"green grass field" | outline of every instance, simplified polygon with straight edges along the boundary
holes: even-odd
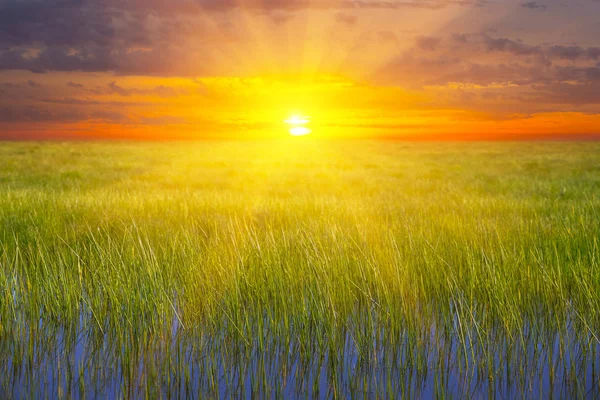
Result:
[[[598,395],[600,356],[600,143],[407,143],[364,141],[285,140],[258,142],[151,143],[0,143],[0,393],[21,397],[42,395],[88,397],[94,394],[131,397],[161,395],[229,396],[237,393],[311,397],[345,397],[365,393],[382,397],[491,395],[495,396]]]

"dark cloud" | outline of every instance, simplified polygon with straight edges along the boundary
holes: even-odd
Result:
[[[365,10],[425,9],[440,10],[451,6],[470,8],[486,5],[487,1],[467,0],[275,0],[250,1],[228,0],[29,0],[0,0],[0,69],[23,69],[39,73],[53,71],[114,72],[116,80],[97,87],[74,82],[67,83],[71,96],[113,95],[129,98],[136,96],[155,96],[170,98],[184,94],[181,89],[164,85],[148,88],[127,87],[117,76],[126,74],[168,76],[214,76],[216,71],[223,76],[238,67],[251,75],[245,53],[237,48],[230,53],[239,53],[239,59],[232,58],[223,44],[248,48],[252,40],[279,40],[268,35],[281,33],[271,25],[264,38],[253,38],[247,26],[238,22],[228,11],[244,7],[244,18],[260,17],[282,25],[297,17],[296,11],[308,9],[331,10],[338,28],[356,27]],[[369,30],[368,44],[385,44],[382,65],[373,76],[373,81],[414,88],[455,84],[515,87],[537,101],[596,104],[598,86],[600,47],[587,47],[576,40],[552,43],[560,36],[535,40],[525,29],[519,31],[525,40],[513,37],[500,27],[495,33],[473,29],[470,34],[431,29],[434,36],[416,36],[413,48],[403,53],[393,52],[401,47],[396,33],[388,25]],[[72,120],[76,116],[66,111],[60,114],[52,109],[61,105],[95,105],[95,100],[65,98],[36,104],[48,106],[3,110],[3,119],[16,118],[20,120]],[[20,82],[28,95],[35,92],[27,87],[39,87],[38,80],[45,85],[36,95],[50,97],[50,86],[37,77],[29,82]],[[538,0],[519,3],[522,8],[547,12],[541,20],[552,16],[554,11]],[[477,101],[471,92],[457,94],[464,103]],[[18,94],[14,84],[5,83],[2,88]],[[348,59],[359,59],[354,50],[349,50]],[[533,16],[516,6],[515,13]],[[116,115],[95,116],[117,121]],[[94,118],[90,113],[78,116]],[[201,86],[197,91],[209,93]],[[469,29],[462,25],[453,29]]]
[[[85,120],[87,119],[87,115],[73,110],[63,111],[57,111],[47,108],[32,106],[26,106],[17,105],[13,106],[6,106],[0,107],[0,122],[73,122]]]
[[[580,46],[572,45],[568,46],[562,45],[552,45],[548,46],[536,45],[530,45],[518,40],[513,40],[506,38],[493,38],[484,34],[484,45],[488,51],[493,52],[497,51],[510,53],[516,56],[538,56],[544,59],[557,59],[573,61],[578,60],[596,60],[600,59],[600,48],[596,47],[585,48]]]
[[[0,46],[18,47],[23,46],[79,46],[83,44],[92,44],[106,46],[111,44],[115,38],[115,33],[110,12],[100,1],[96,2],[83,0],[0,0]]]
[[[358,17],[355,15],[351,15],[344,13],[338,13],[336,16],[336,21],[338,22],[346,25],[352,27],[356,25],[358,21]]]
[[[83,99],[67,97],[59,99],[45,99],[40,102],[44,103],[61,105],[78,106],[105,106],[118,107],[147,106],[155,104],[151,102],[129,101],[124,102],[114,101],[105,101],[95,100],[87,98]]]
[[[0,107],[0,123],[14,123],[18,122],[39,123],[46,123],[50,122],[63,123],[72,123],[86,121],[96,120],[113,123],[136,123],[131,118],[120,112],[107,110],[84,111],[80,108],[76,109],[72,108],[68,108],[54,109],[56,107],[31,105],[12,105],[10,106]]]
[[[389,84],[396,84],[417,89],[427,86],[443,86],[456,83],[482,86],[497,85],[514,85],[523,86],[535,84],[542,84],[552,80],[551,74],[542,67],[515,63],[489,63],[475,62],[447,55],[431,57],[424,57],[409,55],[400,58],[382,68],[375,76],[374,80]]]
[[[124,48],[92,47],[84,48],[74,54],[72,48],[50,47],[44,49],[35,57],[29,57],[25,48],[12,49],[4,51],[0,50],[0,69],[22,69],[37,73],[43,73],[51,71],[112,72],[126,74],[196,76],[203,72],[202,68],[190,60],[195,54],[174,46],[164,45],[157,45],[150,49],[139,50]]]
[[[125,97],[131,96],[134,90],[126,89],[122,87],[121,87],[116,84],[116,80],[108,84],[108,89],[110,93],[114,93]]]
[[[441,92],[447,104],[498,113],[514,113],[515,108],[539,112],[560,109],[576,109],[586,106],[596,106],[600,104],[600,50],[595,47],[532,44],[520,40],[491,36],[487,34],[452,35],[450,40],[442,40],[434,48],[417,45],[381,67],[370,79],[384,85],[395,85],[419,90],[428,87],[449,88]],[[506,53],[501,56],[495,53]]]
[[[546,11],[548,7],[549,6],[541,4],[536,1],[530,1],[528,2],[522,3],[521,6],[523,8],[540,11]]]
[[[338,3],[340,8],[375,8],[392,9],[411,8],[434,9],[442,9],[451,6],[483,6],[491,2],[484,0],[422,0],[392,1],[361,0],[351,1],[343,1]],[[337,2],[325,2],[328,3],[332,3],[335,5]]]
[[[468,35],[466,34],[461,34],[456,33],[452,34],[452,40],[459,43],[463,43],[463,44],[468,42]]]
[[[524,55],[540,55],[540,46],[532,46],[524,43],[520,41],[517,41],[505,38],[493,38],[485,34],[484,39],[484,43],[487,50],[492,52],[497,51],[507,52],[512,54],[521,56]]]
[[[41,101],[45,103],[68,105],[85,106],[92,105],[105,105],[109,103],[96,100],[85,99],[67,98],[61,99],[45,99]]]
[[[557,76],[560,78],[556,81],[563,82],[575,82],[581,85],[587,83],[600,82],[600,66],[586,67],[580,67],[571,66],[567,67],[556,67]]]
[[[174,116],[166,115],[154,117],[142,117],[140,122],[145,125],[162,125],[185,124],[190,122],[186,118]]]
[[[242,4],[245,9],[258,9],[264,11],[283,9],[292,10],[309,9],[397,9],[408,8],[431,9],[442,9],[451,6],[482,6],[490,2],[487,0],[319,0],[265,0],[261,2],[246,2]],[[198,0],[187,3],[192,3],[198,8],[205,10],[224,10],[243,7],[238,1],[234,0]],[[179,3],[176,0],[174,4]]]
[[[227,32],[220,28],[218,39],[206,30],[221,19],[227,22],[227,18],[217,13],[243,7],[246,11],[267,14],[275,23],[282,24],[293,18],[293,11],[307,9],[355,10],[366,9],[392,9],[411,8],[440,9],[450,6],[474,6],[486,4],[485,0],[268,0],[258,2],[240,2],[236,0],[130,0],[0,0],[0,69],[23,69],[39,73],[54,71],[113,72],[121,74],[169,75],[190,76],[198,75],[211,68],[207,49],[216,46],[215,39],[226,40]],[[337,20],[351,25],[356,24],[356,17],[341,14]],[[196,38],[196,49],[190,49],[184,41]],[[200,58],[206,60],[200,65],[193,61]]]
[[[440,43],[441,39],[436,37],[424,36],[419,36],[416,40],[416,45],[419,49],[427,51],[434,51]]]
[[[35,88],[40,88],[41,86],[41,84],[37,82],[32,80],[28,80],[28,82],[27,82],[30,87]]]
[[[165,98],[173,97],[177,97],[179,93],[176,89],[171,87],[162,85],[158,86],[152,89],[125,88],[120,86],[114,81],[108,84],[106,88],[106,94],[116,94],[125,97],[129,97],[135,95],[154,95]]]
[[[276,23],[277,25],[281,25],[285,24],[291,20],[293,19],[294,15],[295,14],[291,13],[283,11],[276,11],[269,14],[272,21]]]
[[[377,32],[376,32],[378,40],[382,43],[388,43],[393,45],[398,43],[398,40],[397,35],[390,31],[379,31]]]
[[[0,69],[24,69],[40,73],[50,71],[73,71],[96,72],[113,71],[119,73],[165,74],[176,72],[173,66],[182,60],[183,50],[177,47],[175,38],[189,35],[190,23],[185,24],[178,20],[188,18],[185,14],[165,11],[165,15],[158,14],[157,2],[119,2],[108,0],[0,0]],[[177,10],[177,6],[170,9]]]
[[[119,112],[113,111],[94,111],[88,115],[86,119],[95,120],[100,120],[105,122],[118,123],[126,123],[131,122],[131,118]]]
[[[84,85],[79,83],[72,82],[68,82],[67,85],[69,87],[77,89],[84,89]]]
[[[12,47],[39,45],[49,47],[63,47],[78,48],[89,45],[107,47],[152,45],[160,41],[167,41],[187,28],[184,20],[206,12],[231,10],[242,6],[246,9],[269,13],[310,8],[325,9],[385,9],[416,8],[439,9],[452,5],[469,6],[486,4],[484,0],[322,0],[267,0],[260,2],[240,2],[236,0],[134,0],[127,1],[115,0],[0,0],[0,45]],[[275,19],[290,18],[285,14],[276,14]]]
[[[572,61],[579,59],[585,59],[596,60],[600,59],[600,48],[596,47],[584,48],[580,46],[564,46],[556,45],[548,48],[547,51],[548,56],[556,58],[569,60]]]
[[[41,51],[37,57],[29,57],[26,48],[17,48],[4,51],[0,51],[0,65],[5,69],[24,69],[38,73],[42,73],[53,70],[56,71],[83,71],[88,72],[107,71],[114,70],[116,66],[109,54],[108,49],[104,49],[86,50],[85,54],[69,54],[70,49],[58,47],[49,47]]]
[[[534,102],[538,104],[546,104],[578,106],[593,105],[600,105],[600,69],[593,72],[597,75],[595,79],[585,84],[575,84],[559,82],[540,87],[536,90],[525,94],[521,94],[523,102]]]
[[[163,98],[176,97],[178,96],[178,92],[174,88],[167,86],[161,85],[156,87],[153,91],[153,93]]]

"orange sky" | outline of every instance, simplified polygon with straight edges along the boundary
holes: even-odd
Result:
[[[314,137],[373,137],[427,139],[504,139],[593,136],[600,133],[600,28],[594,16],[600,15],[599,1],[524,1],[444,0],[369,1],[315,0],[257,1],[176,0],[167,4],[158,0],[118,2],[114,0],[22,0],[0,0],[0,138],[125,138],[158,139],[201,138],[270,138],[288,135],[284,120],[295,114],[310,116]]]

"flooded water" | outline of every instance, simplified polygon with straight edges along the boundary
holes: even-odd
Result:
[[[354,334],[361,331],[350,327],[334,333],[342,335],[339,348],[331,348],[332,341],[318,336],[272,335],[257,337],[237,335],[225,329],[218,333],[184,330],[177,319],[160,335],[149,335],[140,328],[124,327],[125,334],[120,336],[98,328],[90,315],[81,315],[79,326],[70,328],[41,318],[37,326],[22,325],[1,340],[0,393],[4,398],[102,398],[181,397],[190,398],[246,396],[299,398],[404,397],[430,398],[444,396],[459,398],[598,398],[600,394],[600,348],[593,334],[539,334],[526,325],[518,337],[510,337],[501,332],[488,332],[462,331],[458,320],[453,321],[454,329],[430,327],[426,329],[396,329],[392,337],[382,328],[377,328],[360,338]]]

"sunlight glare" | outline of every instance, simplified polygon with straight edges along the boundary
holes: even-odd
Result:
[[[293,136],[302,136],[309,135],[312,131],[308,128],[300,126],[296,127],[292,127],[290,130],[290,134]]]
[[[310,119],[307,117],[296,115],[290,117],[284,121],[286,124],[291,125],[289,132],[292,136],[304,136],[309,134],[313,131],[305,126],[310,122]]]
[[[284,121],[284,122],[291,125],[304,125],[308,123],[309,121],[310,120],[306,117],[297,116],[293,116]]]

